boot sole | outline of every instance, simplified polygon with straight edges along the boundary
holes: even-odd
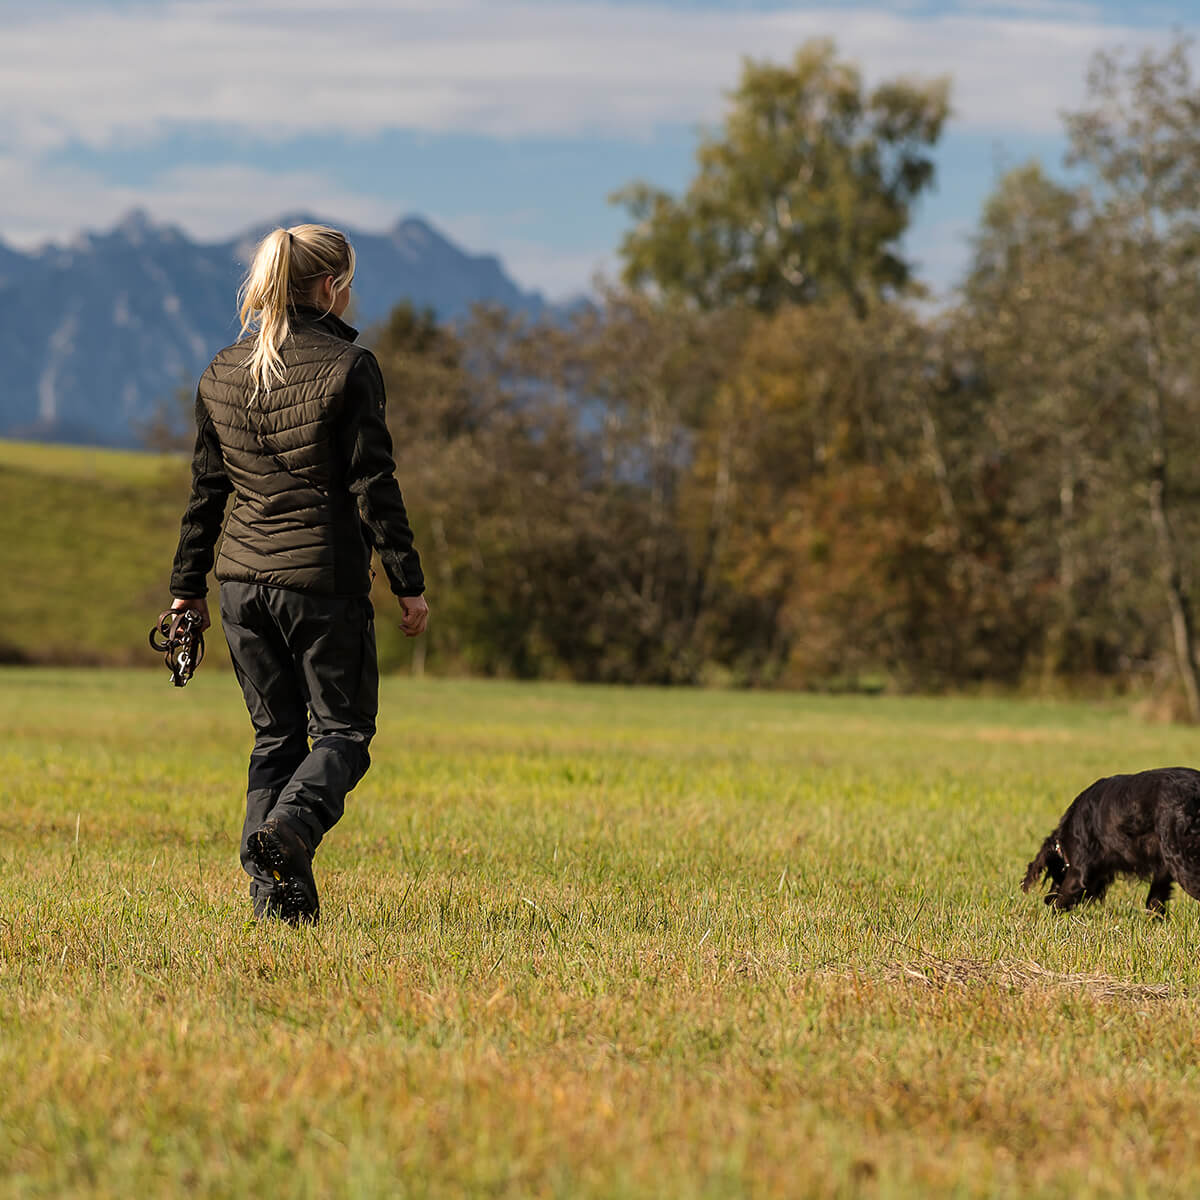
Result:
[[[294,861],[278,838],[271,831],[260,830],[253,833],[248,841],[248,849],[255,866],[265,874],[274,878],[278,885],[279,917],[286,922],[295,925],[303,923],[315,924],[319,916],[319,906],[310,873],[298,870]]]

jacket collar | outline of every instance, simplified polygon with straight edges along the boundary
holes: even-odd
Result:
[[[325,332],[350,342],[355,342],[359,335],[359,331],[332,313],[326,313],[317,308],[304,305],[299,305],[289,310],[289,315],[294,316],[298,323],[317,328]]]

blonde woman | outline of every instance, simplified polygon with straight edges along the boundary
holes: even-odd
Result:
[[[192,484],[171,579],[173,609],[195,609],[209,625],[206,582],[230,493],[234,498],[216,565],[223,628],[254,728],[241,850],[256,916],[300,924],[318,920],[319,901],[311,864],[317,845],[343,814],[344,798],[366,772],[377,711],[378,679],[370,589],[372,548],[377,551],[403,612],[401,627],[409,637],[423,633],[428,617],[422,570],[394,469],[382,378],[374,355],[354,343],[358,333],[343,321],[355,268],[354,252],[343,233],[325,226],[307,224],[272,231],[259,245],[239,296],[243,339],[218,353],[198,383]]]

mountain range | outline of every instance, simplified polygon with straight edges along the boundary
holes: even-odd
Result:
[[[49,244],[27,254],[0,242],[0,437],[136,446],[144,426],[184,387],[191,388],[213,354],[238,336],[235,293],[257,242],[270,228],[319,219],[291,213],[225,242],[198,243],[177,227],[156,223],[142,210],[134,210],[108,231],[82,233],[66,244]],[[444,322],[463,318],[475,302],[491,302],[537,317],[549,309],[540,293],[523,291],[506,273],[498,257],[468,254],[420,217],[408,216],[382,234],[344,228],[355,247],[358,263],[350,316],[361,329],[380,321],[401,301],[432,309]]]

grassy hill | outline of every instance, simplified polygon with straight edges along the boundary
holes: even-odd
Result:
[[[145,637],[155,617],[169,602],[168,579],[189,478],[186,456],[154,454],[0,441],[0,571],[6,583],[0,591],[0,660],[86,664],[130,664],[154,662]]]
[[[188,456],[0,441],[0,623],[0,662],[72,665],[156,665],[159,661],[147,646],[147,634],[157,615],[169,604],[168,582],[189,482]],[[410,650],[389,617],[395,607],[384,590],[376,597],[384,619],[377,624],[383,667],[407,665]],[[207,667],[228,662],[223,638],[216,627],[208,637]]]

